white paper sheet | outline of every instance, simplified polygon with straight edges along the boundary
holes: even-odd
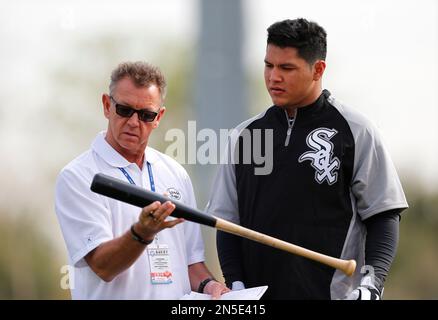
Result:
[[[258,300],[262,297],[266,290],[267,290],[268,286],[261,286],[259,287],[255,287],[241,290],[231,291],[222,295],[219,300]],[[189,294],[187,294],[182,297],[181,300],[211,300],[211,295],[198,293],[193,291]]]

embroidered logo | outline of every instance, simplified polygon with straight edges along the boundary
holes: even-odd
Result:
[[[168,188],[167,191],[168,194],[172,199],[179,200],[181,199],[181,195],[180,191],[176,190],[178,189],[172,188]]]
[[[338,133],[335,129],[319,128],[314,130],[307,136],[306,141],[307,145],[315,151],[309,151],[302,154],[299,159],[300,163],[310,159],[312,167],[316,169],[315,176],[315,180],[321,185],[325,179],[330,186],[337,182],[337,175],[336,169],[340,169],[340,160],[336,157],[332,158],[334,146],[330,139]]]

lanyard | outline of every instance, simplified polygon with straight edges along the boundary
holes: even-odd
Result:
[[[150,183],[151,191],[155,192],[155,186],[152,169],[151,165],[147,160],[147,165],[149,177]],[[117,168],[125,175],[125,176],[129,182],[131,184],[135,185],[135,183],[132,178],[129,174],[124,168],[120,167]]]

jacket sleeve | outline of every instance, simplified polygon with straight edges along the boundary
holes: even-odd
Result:
[[[212,185],[212,189],[206,209],[207,213],[234,223],[239,224],[240,222],[238,211],[238,202],[236,184],[235,167],[232,160],[234,152],[235,140],[235,135],[230,135],[225,151]],[[242,277],[241,256],[241,238],[218,230],[217,235],[217,245],[218,255],[223,274],[227,284],[230,288],[233,281],[243,281]]]
[[[382,293],[383,286],[396,253],[399,236],[399,231],[400,209],[391,210],[377,214],[363,221],[367,228],[367,232],[365,250],[365,264],[373,267],[376,285],[376,286]]]

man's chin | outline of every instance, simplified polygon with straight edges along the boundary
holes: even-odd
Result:
[[[130,145],[135,144],[139,144],[139,137],[134,135],[122,134],[122,136],[120,138],[120,143],[123,144],[128,144]]]
[[[286,104],[287,104],[283,99],[279,99],[275,97],[271,97],[272,103],[277,106],[280,107],[285,108]]]
[[[133,151],[139,149],[140,145],[139,139],[137,137],[133,137],[131,138],[125,138],[120,140],[119,143],[120,145],[123,149]]]
[[[283,109],[287,109],[285,108],[287,107],[285,103],[284,103],[273,101],[273,103],[274,105]]]
[[[290,100],[282,99],[272,99],[272,103],[276,106],[286,110],[287,109],[294,105]]]

